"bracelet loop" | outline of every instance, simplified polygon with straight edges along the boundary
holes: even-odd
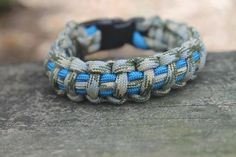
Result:
[[[128,100],[132,100],[138,102],[143,102],[148,100],[151,95],[160,95],[167,94],[171,88],[179,88],[185,85],[187,81],[195,78],[197,73],[204,67],[207,54],[203,43],[200,39],[199,33],[195,29],[184,24],[174,22],[170,20],[163,20],[158,17],[153,17],[148,19],[140,18],[135,18],[125,21],[121,19],[103,19],[90,21],[78,24],[74,22],[69,22],[61,33],[59,33],[57,40],[52,44],[45,62],[45,69],[50,81],[58,95],[67,95],[71,100],[80,102],[86,98],[93,103],[110,102],[117,104],[121,104]],[[91,53],[95,53],[96,51],[120,47],[127,43],[132,45],[137,48],[146,50],[150,49],[156,52],[155,55],[146,57],[136,57],[125,59],[110,61],[83,61],[86,54]]]

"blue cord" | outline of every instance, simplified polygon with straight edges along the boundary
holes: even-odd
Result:
[[[103,83],[110,82],[114,82],[116,79],[116,75],[112,73],[111,74],[107,73],[105,74],[101,74],[100,78],[100,82]]]
[[[130,95],[135,94],[139,94],[140,92],[140,88],[138,87],[132,87],[127,89],[127,94]]]
[[[87,82],[89,79],[89,74],[85,73],[81,73],[77,75],[76,80],[78,82]]]
[[[143,49],[148,49],[148,47],[145,41],[140,32],[135,31],[133,34],[132,43],[133,43],[135,47]]]
[[[163,80],[161,81],[160,81],[154,84],[153,87],[154,90],[160,89],[164,84],[166,82]]]
[[[181,60],[176,61],[176,69],[179,69],[187,66],[187,64],[185,60],[183,59],[179,59]]]
[[[59,78],[65,78],[69,72],[68,69],[64,68],[63,68],[59,70],[58,75]]]
[[[48,61],[47,65],[48,71],[50,71],[54,70],[55,66],[55,63],[51,61]]]
[[[86,89],[75,89],[75,93],[81,95],[86,95],[87,93]]]
[[[139,71],[131,71],[133,72],[129,72],[128,75],[128,81],[132,81],[140,79],[144,78],[143,77],[143,72]]]
[[[97,29],[95,25],[92,25],[85,28],[86,33],[88,36],[92,36],[96,33]]]
[[[192,60],[196,62],[199,60],[200,60],[200,53],[198,51],[194,51],[192,55]]]
[[[154,69],[154,73],[156,76],[161,74],[169,72],[168,71],[168,67],[166,66],[160,66]]]
[[[113,89],[107,89],[109,90],[99,91],[99,95],[104,97],[107,96],[111,96],[113,93]]]

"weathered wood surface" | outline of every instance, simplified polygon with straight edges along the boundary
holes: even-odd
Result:
[[[49,156],[63,156],[67,157],[74,156],[133,156],[137,157],[142,156],[173,156],[177,157],[190,156],[198,156],[203,157],[208,156],[217,157],[215,156],[236,157],[236,52],[229,53],[209,54],[206,67],[196,80],[189,82],[187,86],[182,89],[174,90],[166,96],[152,99],[145,104],[127,103],[120,106],[116,106],[108,104],[93,105],[86,101],[80,104],[74,103],[65,98],[56,96],[49,85],[47,78],[44,74],[41,63],[31,63],[16,65],[0,65],[0,130],[0,156],[32,156],[36,157]]]

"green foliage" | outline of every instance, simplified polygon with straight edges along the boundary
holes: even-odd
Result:
[[[10,9],[12,5],[13,5],[15,1],[13,0],[0,0],[0,11],[2,11]]]

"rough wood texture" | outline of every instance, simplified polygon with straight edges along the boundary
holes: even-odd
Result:
[[[47,78],[44,74],[41,63],[30,63],[17,65],[0,65],[0,85],[1,89],[0,94],[0,156],[32,156],[36,157],[47,156],[103,156],[107,157],[112,156],[175,156],[179,157],[188,156],[229,156],[235,157],[236,151],[236,52],[231,53],[209,54],[206,67],[196,80],[189,82],[187,86],[182,89],[174,90],[165,97],[153,98],[145,104],[128,103],[118,106],[107,104],[92,105],[88,101],[78,104],[74,103],[65,98],[56,96],[49,85]]]

